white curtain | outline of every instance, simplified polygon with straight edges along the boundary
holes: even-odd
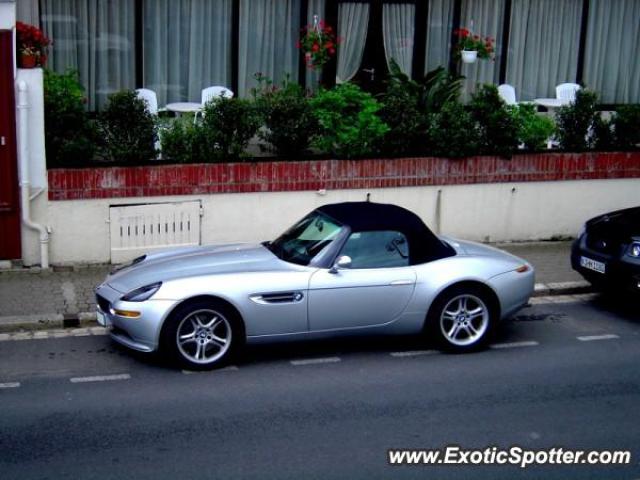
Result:
[[[231,34],[232,0],[155,0],[144,2],[143,22],[144,26],[143,50],[144,62],[143,86],[156,91],[161,106],[168,102],[185,101],[200,102],[202,89],[211,86],[231,86]]]
[[[348,2],[339,4],[338,15],[338,34],[342,41],[338,49],[337,73],[336,78],[337,83],[347,82],[356,75],[360,66],[365,46],[368,26],[369,12],[369,4],[361,3]]]
[[[250,94],[250,89],[256,85],[254,75],[259,72],[269,77],[277,84],[288,75],[292,82],[298,80],[298,68],[299,52],[295,44],[299,37],[300,7],[300,0],[240,0],[240,32],[238,81],[239,85],[239,95],[246,96]]]
[[[135,78],[134,49],[134,0],[41,0],[41,22],[45,33],[54,43],[50,50],[48,66],[58,72],[63,72],[69,68],[78,70],[81,81],[85,88],[88,99],[88,109],[94,110],[103,106],[109,95],[120,90],[134,88]]]
[[[309,0],[307,22],[308,25],[313,25],[313,19],[314,15],[318,15],[320,19],[326,22],[325,11],[326,0]],[[306,88],[314,91],[318,89],[319,84],[321,77],[321,69],[312,70],[307,68],[306,71]],[[330,25],[334,28],[335,28],[335,25]]]
[[[441,66],[448,68],[451,45],[451,40],[453,20],[454,0],[430,0],[428,11],[427,38],[425,65],[425,73]]]
[[[640,0],[591,0],[589,11],[584,71],[584,80],[588,87],[597,91],[602,103],[640,103]]]
[[[32,25],[39,26],[40,17],[39,12],[39,0],[17,0],[16,7],[16,20]]]
[[[518,100],[529,100],[539,97],[555,97],[555,86],[561,83],[576,81],[582,6],[582,0],[513,0],[512,6],[509,51],[507,62],[506,82],[515,87]]]
[[[388,66],[393,58],[404,73],[410,76],[412,71],[413,48],[414,44],[415,16],[415,4],[385,4],[383,6],[383,34],[385,53]]]
[[[496,39],[495,50],[495,60],[479,60],[472,64],[462,64],[461,74],[466,77],[465,86],[465,100],[470,92],[475,91],[476,83],[497,83],[499,78],[499,68],[501,60],[500,53],[501,46],[500,42],[502,35],[505,0],[462,0],[461,27],[466,27],[474,33],[484,37],[489,36]]]

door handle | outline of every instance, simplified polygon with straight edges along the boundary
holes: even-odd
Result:
[[[363,72],[371,74],[370,75],[370,80],[373,81],[374,81],[375,73],[375,68],[372,68],[368,69],[364,68],[363,71]]]
[[[414,283],[413,282],[412,280],[404,279],[402,280],[395,280],[389,283],[390,286],[409,285]]]
[[[5,136],[1,136],[0,139],[0,146],[5,146],[6,144],[6,140]]]

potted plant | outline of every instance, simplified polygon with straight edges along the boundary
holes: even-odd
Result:
[[[16,22],[16,36],[17,50],[19,53],[19,66],[22,68],[30,68],[41,67],[46,64],[47,56],[47,48],[52,42],[43,33],[40,29],[34,26],[26,24],[22,22]]]
[[[336,53],[339,42],[339,38],[336,37],[331,26],[325,24],[323,20],[319,20],[318,15],[314,15],[314,23],[303,28],[301,36],[296,45],[304,54],[307,67],[313,70],[323,65],[331,59]]]
[[[494,39],[489,36],[483,37],[477,34],[473,34],[469,29],[463,27],[454,31],[454,35],[457,37],[456,54],[462,59],[463,63],[473,63],[478,59],[492,59],[494,52]]]

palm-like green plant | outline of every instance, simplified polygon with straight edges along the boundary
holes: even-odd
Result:
[[[413,80],[402,71],[396,62],[392,60],[390,67],[390,74],[387,84],[387,89],[381,96],[383,107],[380,113],[381,118],[389,125],[390,129],[385,138],[383,145],[384,152],[395,155],[424,153],[428,150],[428,146],[425,142],[433,116],[441,111],[445,104],[457,102],[461,91],[463,77],[451,74],[442,67],[438,68],[427,73],[422,79]]]

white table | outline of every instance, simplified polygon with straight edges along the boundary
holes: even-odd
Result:
[[[533,100],[534,103],[549,109],[551,111],[556,108],[567,105],[570,103],[568,100],[564,100],[556,98],[538,98]]]
[[[193,102],[173,102],[175,103],[170,103],[166,105],[166,109],[174,112],[179,114],[186,113],[196,113],[201,111],[202,107],[201,103]]]

